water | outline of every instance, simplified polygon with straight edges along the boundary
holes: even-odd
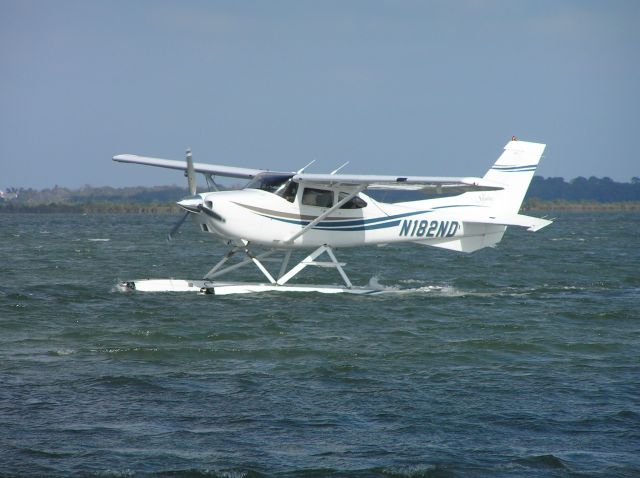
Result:
[[[465,255],[418,246],[339,250],[337,258],[347,262],[351,279],[362,286],[373,280],[402,292],[373,297],[278,294],[215,297],[192,294],[150,294],[117,292],[117,280],[150,277],[199,278],[224,250],[187,225],[171,247],[162,241],[174,217],[145,215],[0,215],[0,475],[39,476],[389,477],[640,476],[640,217],[639,213],[563,214],[554,225],[537,233],[510,229],[498,248]],[[305,270],[300,280],[339,283],[335,270]],[[235,278],[259,279],[250,269]]]

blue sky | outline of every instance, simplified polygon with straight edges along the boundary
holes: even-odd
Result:
[[[640,1],[408,1],[56,1],[0,0],[0,187],[25,187],[183,184],[179,172],[113,163],[112,155],[125,152],[177,159],[191,146],[196,161],[292,171],[315,159],[311,172],[327,172],[350,160],[344,172],[357,173],[482,176],[512,135],[549,145],[538,172],[544,176],[606,176],[625,181],[640,174],[640,155],[636,143],[640,137]]]

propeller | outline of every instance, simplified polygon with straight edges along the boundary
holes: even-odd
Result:
[[[201,204],[199,207],[200,210],[210,217],[216,220],[224,223],[226,220],[221,216],[214,211]]]
[[[188,183],[188,187],[190,196],[196,196],[197,184],[193,163],[191,149],[186,149],[186,157],[187,167],[186,174]]]
[[[187,211],[173,227],[166,237],[167,242],[171,242],[173,239],[174,234],[176,233],[191,213],[190,211]]]
[[[190,196],[195,196],[197,189],[197,182],[194,169],[191,149],[190,148],[186,150],[186,158],[187,168],[185,172],[185,176],[187,177],[188,188]],[[178,221],[169,232],[166,237],[167,242],[171,242],[175,233],[177,232],[192,211],[188,209],[185,213]]]
[[[203,212],[210,217],[221,222],[225,222],[225,219],[212,210],[204,206],[202,198],[196,195],[197,191],[197,184],[191,150],[187,148],[186,155],[187,168],[185,174],[187,178],[188,187],[190,196],[176,203],[187,211],[176,223],[166,237],[167,242],[172,241],[174,236],[190,214],[199,214]]]
[[[187,214],[191,213],[198,214],[203,212],[210,217],[221,222],[226,222],[224,218],[211,209],[206,207],[203,203],[202,198],[198,196],[192,196],[194,197],[189,197],[182,200],[176,203],[181,207],[187,211]]]

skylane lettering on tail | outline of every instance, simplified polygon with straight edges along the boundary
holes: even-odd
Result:
[[[339,168],[328,174],[306,173],[304,168],[295,172],[278,172],[193,162],[189,150],[185,161],[159,159],[127,154],[114,156],[115,161],[175,169],[187,172],[190,196],[177,203],[186,211],[168,236],[169,241],[188,217],[196,224],[201,231],[227,244],[231,249],[203,278],[210,281],[244,265],[253,263],[267,279],[269,287],[277,288],[284,285],[306,267],[310,265],[336,268],[348,290],[353,288],[334,252],[334,248],[410,242],[467,253],[495,245],[500,242],[508,226],[517,226],[536,231],[550,224],[549,220],[518,214],[520,207],[544,150],[545,144],[513,140],[507,143],[498,159],[483,177],[438,177],[426,176],[337,174]],[[422,191],[439,197],[408,202],[386,203],[377,201],[364,193],[369,189]],[[244,189],[221,191],[214,181],[214,176],[221,176],[248,179]],[[277,253],[285,254],[279,270],[270,272],[262,260]],[[299,249],[313,249],[309,255],[293,267],[289,267],[291,252]],[[207,192],[196,192],[196,173],[204,174],[209,187]],[[235,265],[227,263],[233,256],[246,256]],[[316,259],[323,254],[330,260],[322,262]]]

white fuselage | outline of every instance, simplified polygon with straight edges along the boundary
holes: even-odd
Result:
[[[326,245],[333,247],[346,247],[403,242],[417,242],[435,244],[455,241],[465,234],[465,226],[458,214],[464,206],[444,207],[441,199],[393,204],[378,202],[360,192],[356,209],[353,204],[347,204],[348,208],[336,209],[305,233],[291,241],[288,240],[312,221],[330,208],[304,204],[302,187],[291,201],[271,192],[258,189],[247,189],[236,191],[210,192],[200,194],[203,204],[224,219],[216,219],[204,214],[193,215],[203,231],[215,234],[224,239],[241,240],[260,245],[279,248],[310,248]],[[337,203],[340,191],[332,189],[333,204]]]

